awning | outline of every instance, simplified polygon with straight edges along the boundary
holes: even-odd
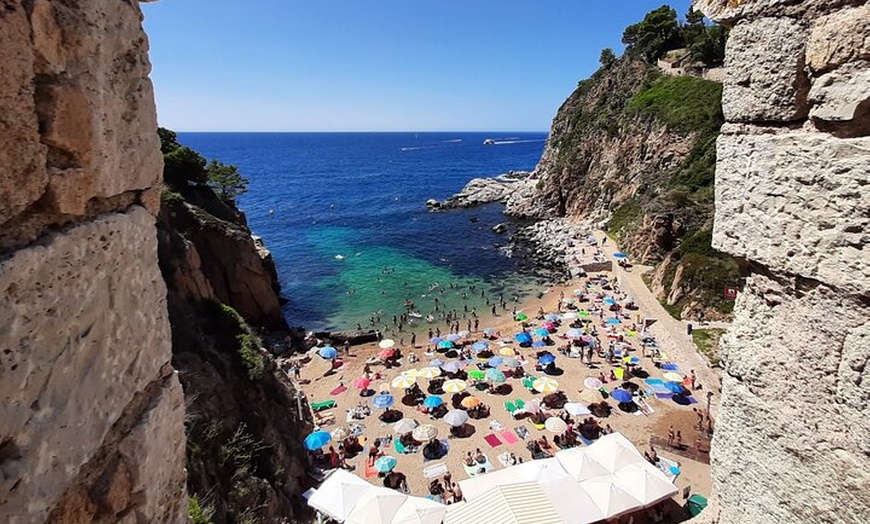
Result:
[[[448,506],[444,519],[444,524],[562,524],[563,520],[539,485],[534,482],[525,482],[508,485],[497,486],[475,499],[457,507]]]

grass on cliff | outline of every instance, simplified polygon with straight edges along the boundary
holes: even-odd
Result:
[[[640,224],[645,211],[642,207],[633,203],[627,202],[614,211],[607,223],[607,231],[612,234],[618,242],[635,231]]]
[[[235,339],[236,352],[246,369],[250,380],[256,380],[262,378],[265,367],[265,358],[260,350],[261,342],[238,312],[230,306],[218,303],[217,308],[222,320],[221,324],[229,331],[229,335]]]
[[[719,328],[710,328],[708,329],[694,329],[692,333],[693,341],[701,354],[706,357],[713,367],[721,367],[721,361],[719,355],[719,341],[726,330]]]
[[[721,106],[722,84],[690,76],[663,76],[653,82],[650,86],[636,94],[628,103],[628,108],[634,111],[651,114],[673,129],[686,132],[702,132],[707,130],[718,131],[723,120]]]

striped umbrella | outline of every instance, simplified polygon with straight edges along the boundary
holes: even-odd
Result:
[[[442,386],[443,391],[450,393],[457,393],[463,391],[468,387],[465,381],[458,379],[451,379],[444,382]]]
[[[416,368],[412,368],[402,372],[401,374],[413,378],[415,378],[419,376],[419,372]]]
[[[349,437],[351,433],[347,427],[342,426],[337,428],[331,432],[331,437],[336,441],[341,441]]]
[[[412,437],[419,442],[423,442],[431,440],[437,437],[438,433],[438,430],[434,425],[425,424],[420,426],[419,426],[412,431]]]
[[[564,420],[558,417],[550,417],[545,421],[545,425],[546,429],[553,433],[559,434],[564,433],[567,429],[567,425]]]
[[[401,374],[393,379],[391,382],[391,387],[398,389],[403,389],[412,387],[416,382],[416,378],[403,374]]]
[[[506,346],[499,349],[499,354],[503,356],[512,356],[516,355],[516,351],[510,347]]]
[[[396,434],[403,435],[409,433],[415,429],[419,424],[415,419],[404,418],[393,425],[393,429]]]
[[[388,408],[393,405],[394,401],[394,397],[387,393],[381,393],[372,398],[371,402],[372,406],[378,409],[383,409]]]
[[[548,377],[542,377],[537,379],[533,383],[533,388],[537,391],[543,393],[552,393],[558,391],[558,387],[559,385],[557,381]]]
[[[421,368],[418,372],[417,376],[427,379],[431,379],[436,377],[440,375],[441,371],[438,367],[427,367]]]
[[[380,473],[384,473],[390,471],[397,465],[397,461],[394,457],[388,456],[382,456],[377,459],[374,464],[374,469]]]

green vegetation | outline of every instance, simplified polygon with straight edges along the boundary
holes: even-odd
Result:
[[[194,150],[179,143],[175,132],[164,128],[158,128],[158,134],[164,159],[164,182],[172,188],[179,189],[187,185],[206,185],[212,188],[221,199],[227,202],[231,202],[236,198],[247,191],[248,180],[239,174],[237,166],[224,164],[214,159],[209,162],[200,154]]]
[[[628,109],[651,114],[665,123],[669,128],[686,132],[711,130],[717,132],[723,121],[721,106],[722,86],[718,83],[690,76],[662,76],[645,89],[636,94],[628,103]]]
[[[614,64],[617,59],[615,52],[610,48],[606,48],[601,51],[599,60],[601,67],[606,69],[610,67]]]
[[[625,203],[614,211],[607,225],[608,232],[615,237],[618,242],[636,230],[644,214],[643,208],[639,205],[631,203]]]
[[[705,356],[713,367],[721,367],[721,362],[719,352],[719,341],[726,330],[718,328],[710,328],[708,329],[694,329],[692,333],[693,341],[701,354]]]
[[[261,342],[238,312],[230,306],[223,304],[218,304],[219,318],[223,321],[219,324],[227,330],[227,334],[234,340],[236,352],[246,369],[250,380],[256,380],[262,378],[265,367],[265,359],[260,350]]]
[[[691,8],[686,15],[684,24],[678,23],[676,10],[666,5],[645,14],[643,21],[627,27],[623,34],[622,41],[626,46],[626,54],[643,59],[646,63],[654,64],[669,51],[684,48],[688,49],[688,58],[692,61],[701,63],[709,67],[719,66],[723,64],[725,43],[727,39],[727,30],[717,25],[705,26],[703,15]]]
[[[214,507],[200,502],[199,498],[195,495],[188,498],[188,515],[192,524],[213,524]]]

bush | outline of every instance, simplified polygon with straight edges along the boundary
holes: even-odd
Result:
[[[231,332],[235,342],[236,352],[246,369],[250,380],[256,380],[262,378],[265,367],[265,358],[260,350],[261,341],[252,331],[241,315],[233,308],[225,304],[219,304],[218,308],[223,321],[223,325]]]
[[[637,228],[644,213],[641,206],[631,203],[625,203],[614,211],[610,219],[607,223],[607,231],[613,233],[618,241],[632,232]]]
[[[212,518],[215,511],[213,506],[206,504],[200,502],[198,497],[195,495],[188,498],[188,515],[192,524],[213,524]]]
[[[722,85],[715,82],[688,76],[662,76],[647,89],[641,91],[628,102],[629,109],[639,112],[651,114],[664,122],[670,128],[686,132],[702,132],[717,131],[723,122],[721,106]]]

